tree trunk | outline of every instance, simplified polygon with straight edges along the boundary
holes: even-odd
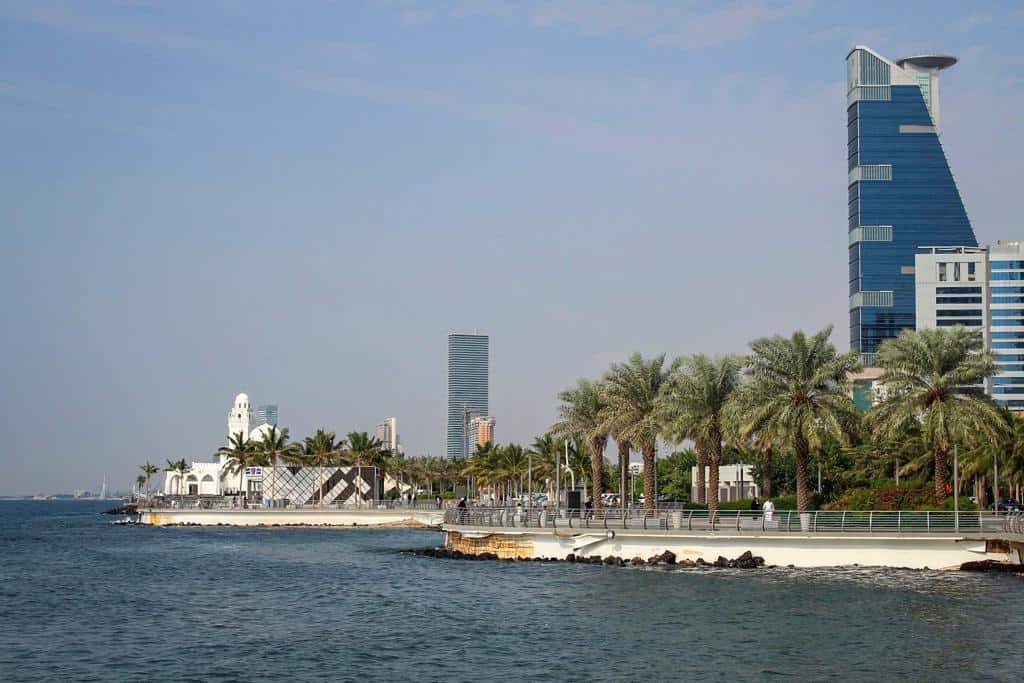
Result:
[[[762,472],[761,493],[763,498],[768,499],[772,497],[772,470],[773,450],[771,444],[762,448],[761,459]]]
[[[806,438],[802,433],[798,433],[794,439],[794,443],[796,463],[797,507],[799,512],[804,512],[808,509],[810,501],[810,492],[807,487],[807,460],[809,453],[809,445]]]
[[[708,505],[709,517],[713,522],[717,515],[719,500],[719,468],[721,460],[722,450],[721,437],[717,429],[713,429],[706,446],[708,453],[709,478],[708,485]]]
[[[942,502],[946,497],[946,488],[949,478],[948,449],[937,447],[933,450],[934,466],[934,489],[936,501]]]
[[[656,456],[656,445],[653,443],[642,445],[641,451],[643,455],[644,467],[644,485],[645,509],[651,511],[655,510],[655,478]]]
[[[590,440],[591,455],[592,495],[592,509],[596,512],[601,510],[601,486],[603,479],[604,457],[604,451],[606,444],[606,439],[602,438],[595,438]]]
[[[704,445],[698,440],[695,444],[696,461],[697,469],[697,478],[696,482],[697,496],[696,503],[703,504],[707,503],[706,476],[706,468],[707,464],[706,449]]]
[[[626,485],[628,474],[631,445],[628,441],[624,440],[617,441],[618,453],[618,459],[620,471],[619,494],[620,492],[620,507],[625,507],[627,503],[626,490]]]

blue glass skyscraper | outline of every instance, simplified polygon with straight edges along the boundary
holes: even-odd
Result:
[[[465,459],[475,446],[469,439],[469,424],[473,417],[489,416],[489,339],[487,335],[473,334],[449,334],[448,339],[448,374],[447,457],[451,459]]]
[[[914,258],[918,247],[942,245],[974,246],[978,245],[939,139],[939,71],[955,64],[957,58],[941,55],[921,55],[892,62],[866,46],[856,46],[847,56],[848,84],[848,163],[849,305],[851,349],[860,352],[865,365],[872,365],[879,343],[915,326]]]

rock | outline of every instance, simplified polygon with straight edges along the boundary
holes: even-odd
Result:
[[[696,567],[697,563],[692,560],[684,558],[679,564],[684,567]]]
[[[646,564],[646,561],[642,558],[638,556],[636,557],[635,557],[631,560],[631,564],[635,566],[642,566]]]
[[[738,561],[745,561],[752,560],[753,558],[752,552],[748,550],[741,554],[736,560]]]
[[[602,563],[602,559],[600,555],[593,555],[588,558],[588,562],[592,564],[600,564]]]
[[[1024,574],[1024,565],[999,562],[994,560],[984,560],[980,561],[973,561],[964,563],[960,566],[960,570],[965,571],[996,572],[999,573]]]
[[[702,566],[706,566],[709,564],[702,558],[698,558],[696,561],[696,565],[699,566],[704,567]]]
[[[667,550],[660,554],[647,559],[647,564],[668,565],[672,565],[676,564],[676,555],[672,552]]]
[[[566,555],[565,561],[570,563],[574,563],[578,560],[577,559],[574,553],[570,553]]]
[[[715,567],[724,568],[728,568],[729,564],[729,560],[723,556],[719,556],[715,562],[713,563]]]

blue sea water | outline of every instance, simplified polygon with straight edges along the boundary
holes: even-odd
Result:
[[[0,681],[61,680],[102,681],[365,680],[468,681],[513,680],[807,680],[1019,680],[1024,666],[1024,581],[1020,577],[958,573],[867,570],[693,570],[672,572],[573,565],[437,560],[399,551],[440,544],[440,533],[414,530],[169,528],[113,527],[100,502],[0,502]]]

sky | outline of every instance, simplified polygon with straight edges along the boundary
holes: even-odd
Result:
[[[853,44],[865,43],[891,58],[932,50],[957,54],[962,62],[943,75],[942,140],[980,243],[1024,237],[1017,207],[1024,109],[1024,9],[1015,3],[750,1],[712,2],[450,0],[358,2],[143,1],[0,2],[0,278],[4,332],[0,337],[0,494],[27,494],[109,486],[126,489],[143,461],[208,460],[225,437],[227,412],[237,392],[280,407],[280,422],[300,438],[321,425],[342,433],[367,430],[394,414],[408,455],[443,454],[447,333],[478,330],[491,335],[491,405],[498,441],[530,442],[554,421],[558,391],[630,354],[741,353],[753,337],[835,325],[834,343],[847,348],[845,56]]]

